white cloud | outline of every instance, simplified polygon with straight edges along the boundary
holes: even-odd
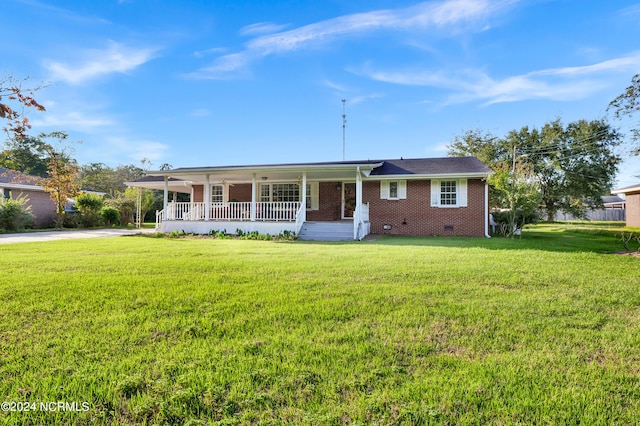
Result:
[[[448,97],[446,103],[462,103],[474,101],[483,101],[485,105],[534,99],[548,99],[562,101],[582,99],[610,85],[610,77],[614,74],[627,74],[640,68],[640,52],[634,52],[626,56],[584,66],[546,69],[500,79],[491,78],[484,70],[450,70],[428,71],[415,69],[399,71],[372,71],[368,65],[360,74],[374,80],[395,84],[433,87],[455,92]]]
[[[239,33],[244,36],[245,36],[274,33],[283,30],[290,25],[286,24],[276,24],[268,22],[260,22],[262,23],[257,23],[246,26],[240,29]]]
[[[81,52],[81,58],[74,63],[51,61],[46,61],[45,66],[52,74],[51,79],[64,81],[70,84],[81,84],[89,80],[102,76],[114,73],[125,73],[134,69],[152,59],[155,55],[156,49],[148,48],[133,48],[114,42],[110,42],[106,49],[89,49]]]
[[[76,131],[89,132],[95,129],[114,125],[115,121],[109,117],[99,116],[90,116],[83,112],[73,111],[59,113],[49,110],[42,118],[36,120],[32,120],[31,125],[38,127],[61,129],[68,131],[74,130]]]
[[[242,69],[258,58],[277,53],[285,53],[331,42],[337,39],[364,33],[384,30],[409,31],[433,29],[442,30],[454,30],[461,26],[476,22],[480,22],[504,9],[517,0],[445,0],[423,2],[407,8],[381,10],[347,15],[307,25],[290,30],[257,37],[248,42],[244,50],[234,54],[223,56],[210,66],[191,74],[192,77],[216,79],[229,78],[228,73]],[[486,23],[482,23],[481,29],[486,27]]]
[[[117,152],[119,157],[127,157],[137,162],[145,158],[150,160],[153,162],[163,159],[165,152],[169,149],[168,145],[159,142],[147,140],[136,140],[135,138],[121,137],[107,137],[105,140],[110,147],[107,152]]]

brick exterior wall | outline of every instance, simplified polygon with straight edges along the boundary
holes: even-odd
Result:
[[[380,182],[376,181],[363,182],[363,203],[370,203],[370,213],[371,233],[395,235],[416,235],[420,236],[439,235],[472,236],[483,237],[485,230],[485,221],[487,217],[484,204],[485,183],[479,179],[469,179],[467,185],[467,207],[451,208],[445,208],[431,207],[430,203],[431,189],[429,180],[419,181],[407,180],[407,198],[402,200],[385,200],[380,198]],[[391,229],[385,230],[383,225],[391,225]]]
[[[319,182],[319,210],[307,210],[307,221],[332,221],[341,219],[342,182]]]
[[[41,191],[34,191],[14,189],[10,189],[11,196],[15,198],[24,194],[29,198],[29,204],[34,217],[34,228],[46,228],[55,226],[56,212],[56,207],[54,202],[50,198],[48,193]],[[0,196],[4,196],[4,190],[0,195]]]
[[[229,186],[229,201],[235,200],[239,202],[250,202],[252,199],[252,186],[249,182],[248,184],[234,184],[233,186]]]
[[[626,225],[630,227],[636,227],[640,228],[640,192],[635,194],[626,194]]]
[[[203,202],[204,200],[204,185],[194,185],[192,186],[193,190],[193,202]]]

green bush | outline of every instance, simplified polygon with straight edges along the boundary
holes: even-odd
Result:
[[[120,213],[118,209],[108,206],[104,206],[100,211],[100,216],[105,225],[110,226],[114,224],[119,224],[120,220]]]
[[[104,204],[104,200],[102,196],[84,192],[77,196],[75,200],[77,209],[80,212],[82,225],[86,227],[94,227],[99,225],[100,221],[100,212]]]
[[[31,211],[31,206],[28,205],[29,198],[25,195],[22,194],[15,198],[12,197],[8,198],[0,197],[0,229],[4,229],[8,231],[13,231],[25,229],[33,226],[33,219],[34,217]]]
[[[503,211],[496,211],[491,213],[496,224],[496,233],[504,235],[509,235],[509,225],[512,212],[507,210]],[[518,208],[515,213],[515,228],[520,231],[524,226],[524,225],[537,223],[539,220],[539,212],[535,211],[528,211],[524,212]]]

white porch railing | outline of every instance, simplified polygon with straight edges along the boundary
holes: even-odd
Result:
[[[247,221],[251,220],[251,202],[211,203],[208,218],[206,212],[207,207],[205,202],[172,202],[167,205],[167,209],[166,220],[173,220],[200,221],[208,220],[217,221]],[[302,203],[298,202],[256,202],[256,221],[273,221],[277,222],[282,221],[296,221]],[[158,215],[156,222],[158,225]]]
[[[155,226],[155,230],[158,231],[161,229],[162,221],[164,213],[164,210],[158,210],[160,211],[156,211],[156,217]]]

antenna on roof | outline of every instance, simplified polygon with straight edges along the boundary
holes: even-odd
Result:
[[[342,131],[343,135],[343,161],[345,161],[346,143],[346,122],[347,124],[345,109],[346,103],[346,99],[342,99],[343,109],[342,119],[343,119]]]

